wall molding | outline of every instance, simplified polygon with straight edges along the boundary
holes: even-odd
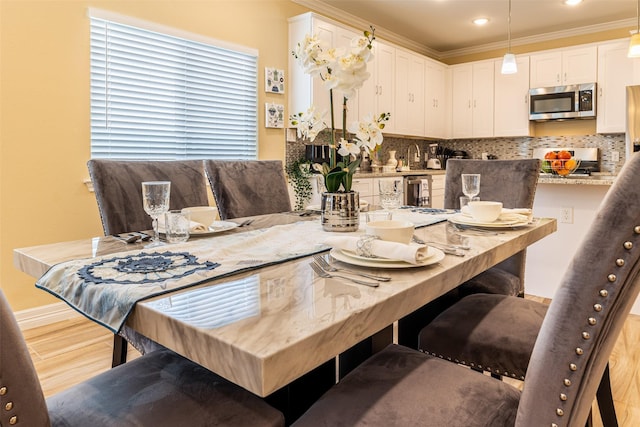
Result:
[[[29,309],[18,311],[14,313],[19,326],[22,331],[28,330],[34,328],[43,326],[62,321],[73,319],[81,316],[78,312],[74,310],[65,303],[62,302],[36,307]]]

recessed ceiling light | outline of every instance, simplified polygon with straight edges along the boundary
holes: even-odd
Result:
[[[564,2],[566,5],[573,6],[580,4],[583,1],[581,0],[565,0]]]
[[[475,25],[481,26],[486,24],[489,20],[488,18],[477,18],[472,21]]]

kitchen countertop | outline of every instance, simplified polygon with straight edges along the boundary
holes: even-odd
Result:
[[[443,169],[413,169],[415,170],[410,170],[398,172],[358,172],[354,174],[354,178],[370,178],[406,176],[413,176],[436,175],[444,175],[446,171]]]
[[[616,179],[616,175],[594,173],[588,176],[584,175],[570,175],[567,177],[563,177],[547,174],[540,174],[538,184],[550,184],[573,185],[612,185]]]

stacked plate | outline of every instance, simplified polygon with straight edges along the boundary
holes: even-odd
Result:
[[[423,261],[415,264],[409,263],[405,261],[394,259],[376,257],[374,258],[361,256],[353,252],[335,248],[330,251],[330,255],[339,261],[354,265],[367,267],[382,268],[404,268],[421,267],[431,265],[440,262],[445,256],[444,252],[436,248],[428,247],[427,255]]]

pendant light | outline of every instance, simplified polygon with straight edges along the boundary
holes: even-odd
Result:
[[[628,57],[632,58],[636,57],[640,57],[640,0],[638,0],[637,5],[637,26],[636,33],[632,36],[630,41],[628,53]]]
[[[509,0],[508,27],[508,47],[507,52],[504,56],[501,71],[502,74],[512,74],[517,73],[517,67],[515,55],[511,51],[511,0]]]

